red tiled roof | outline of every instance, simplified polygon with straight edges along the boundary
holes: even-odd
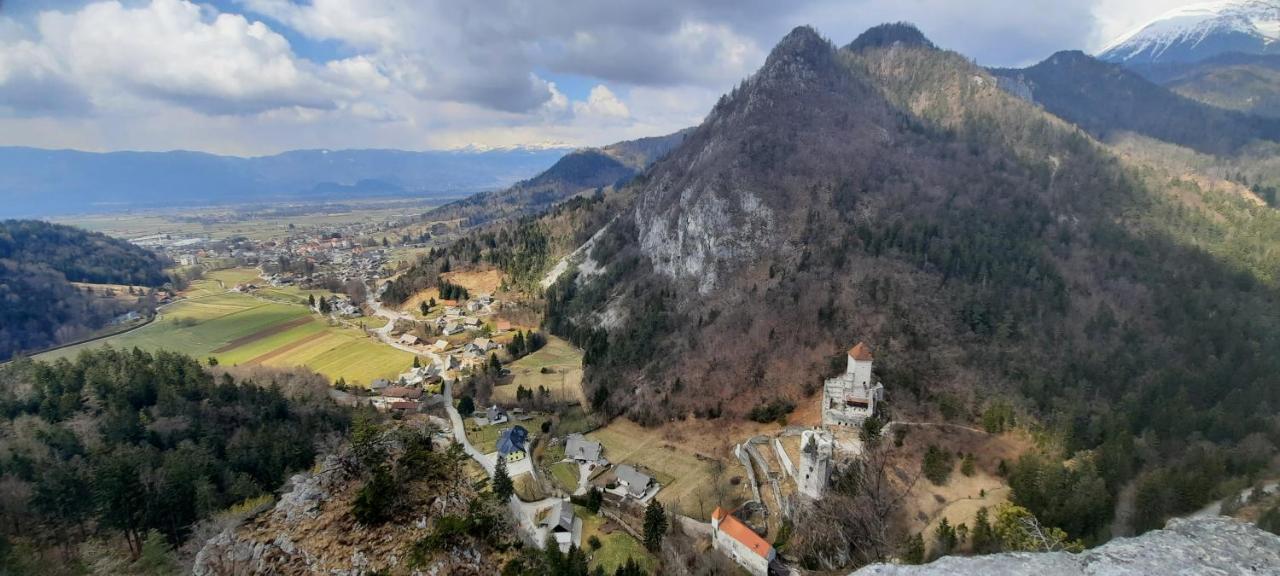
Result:
[[[768,558],[772,548],[765,540],[731,514],[718,507],[713,512],[712,518],[719,522],[718,530],[725,533],[750,549],[755,553],[764,558]]]
[[[858,361],[869,361],[873,360],[871,349],[868,345],[863,342],[860,342],[848,351],[848,355]]]

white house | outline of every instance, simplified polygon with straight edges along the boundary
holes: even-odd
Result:
[[[876,413],[877,403],[883,400],[884,389],[882,384],[873,381],[872,367],[873,359],[870,347],[860,342],[848,351],[848,362],[846,372],[826,381],[824,386],[823,403],[823,425],[829,427],[859,427],[868,418]]]
[[[776,551],[758,534],[731,514],[718,506],[713,512],[711,523],[713,534],[712,542],[714,548],[722,552],[754,576],[768,576],[770,563],[776,559]]]

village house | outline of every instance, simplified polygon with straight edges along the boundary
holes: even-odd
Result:
[[[388,407],[390,411],[405,412],[415,412],[419,411],[421,404],[416,401],[409,400],[405,401],[397,401],[389,403]]]
[[[379,378],[372,381],[370,385],[370,389],[375,392],[379,392],[389,387],[390,383],[387,379],[383,379]]]
[[[443,335],[447,336],[457,334],[463,332],[464,328],[460,325],[456,323],[452,322],[447,322],[441,330]]]
[[[650,491],[656,493],[659,487],[657,483],[652,477],[637,470],[629,465],[620,465],[614,471],[620,487],[624,489],[625,495],[638,500],[643,500],[652,495]]]
[[[753,530],[730,513],[718,506],[713,512],[711,520],[713,535],[712,542],[715,549],[720,551],[733,560],[753,576],[768,576],[770,565],[776,561],[776,552],[771,545]]]
[[[476,338],[466,345],[464,350],[474,353],[482,354],[496,347],[489,338],[479,337],[481,338]]]
[[[448,341],[443,339],[439,339],[434,342],[433,347],[437,350],[442,352],[448,349],[450,345]]]
[[[382,392],[382,396],[390,398],[417,400],[421,398],[423,394],[422,390],[418,388],[413,388],[401,386],[393,386],[387,388]]]
[[[508,414],[501,408],[495,405],[486,408],[483,413],[477,412],[474,418],[476,424],[482,427],[502,424],[509,421]]]
[[[402,344],[413,346],[419,344],[419,337],[413,334],[409,333],[405,333],[400,336],[399,341]]]
[[[510,428],[502,430],[499,434],[497,445],[498,457],[513,462],[524,459],[526,455],[525,447],[528,437],[528,431],[522,426],[517,425]]]
[[[563,500],[557,500],[547,512],[540,524],[544,535],[551,535],[562,553],[567,553],[571,547],[580,544],[577,540],[581,539],[581,521],[575,517],[573,506],[571,502]]]
[[[872,365],[873,359],[870,347],[861,342],[848,351],[848,361],[846,372],[825,381],[823,390],[822,421],[825,427],[860,427],[865,420],[876,414],[877,403],[883,400],[884,389],[882,384],[873,381]]]
[[[600,443],[586,439],[582,434],[576,433],[567,436],[565,443],[565,457],[584,464],[596,464],[603,465],[608,463],[601,457],[603,448]]]

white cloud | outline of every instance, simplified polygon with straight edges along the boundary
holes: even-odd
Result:
[[[811,24],[838,44],[847,43],[866,28],[885,21],[913,20],[937,43],[992,65],[1028,64],[1062,48],[1095,49],[1120,32],[1183,2],[1176,0],[1087,0],[1080,2],[1009,0],[644,0],[483,0],[232,0],[217,4],[231,12],[221,12],[200,0],[5,0],[0,17],[0,143],[97,149],[193,149],[237,153],[262,153],[301,147],[453,147],[471,144],[498,146],[550,142],[592,145],[669,132],[698,123],[718,98],[759,66],[772,45],[795,25]]]
[[[592,88],[586,101],[574,102],[573,107],[576,116],[612,121],[626,120],[630,118],[630,112],[627,106],[605,85],[601,84]]]

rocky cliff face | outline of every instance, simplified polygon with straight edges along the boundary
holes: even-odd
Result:
[[[924,566],[870,565],[855,572],[856,576],[1003,575],[1054,576],[1188,575],[1195,574],[1236,575],[1280,574],[1280,538],[1253,525],[1223,517],[1172,520],[1165,529],[1130,538],[1121,538],[1079,554],[1063,553],[1007,553],[973,557],[946,557]]]
[[[888,108],[867,84],[841,68],[835,47],[807,26],[794,29],[776,46],[761,69],[715,107],[705,122],[665,161],[658,164],[640,193],[634,214],[642,252],[649,257],[657,271],[680,282],[692,282],[703,295],[726,285],[726,276],[778,252],[801,247],[796,235],[798,208],[811,202],[802,186],[838,166],[854,166],[879,154],[869,147],[859,149],[859,143],[873,143],[865,134],[880,134]]]
[[[420,566],[409,568],[410,549],[415,542],[431,533],[429,519],[446,513],[461,514],[466,510],[465,498],[440,497],[432,500],[430,505],[417,510],[411,520],[372,527],[356,523],[349,510],[358,484],[331,455],[315,473],[301,473],[291,477],[289,486],[272,509],[258,514],[243,524],[229,526],[205,543],[197,555],[192,570],[194,576],[222,576],[254,574],[357,576],[377,572],[427,574],[495,574],[500,566],[489,555],[471,546],[458,546]]]

